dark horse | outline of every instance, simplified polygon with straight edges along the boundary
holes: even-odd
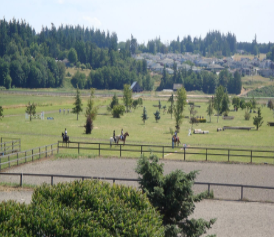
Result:
[[[68,143],[69,141],[69,136],[65,136],[63,132],[62,133],[63,142],[64,142]]]
[[[176,142],[178,147],[180,143],[180,140],[178,136],[177,135],[177,139],[176,137],[175,134],[172,138],[172,139],[175,144],[176,147]]]
[[[118,144],[120,140],[124,142],[122,143],[125,144],[126,138],[128,136],[129,136],[128,132],[125,132],[124,136],[123,134],[123,139],[121,139],[121,136],[118,136],[118,139],[116,136],[116,144]]]

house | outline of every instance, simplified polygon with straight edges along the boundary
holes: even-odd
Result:
[[[139,85],[137,81],[136,81],[132,83],[131,87],[130,87],[133,92],[142,92],[143,90],[140,85]]]
[[[173,84],[173,91],[177,91],[178,89],[182,88],[182,84]]]
[[[268,69],[260,69],[259,71],[258,69],[258,74],[264,77],[267,77],[274,76],[274,70]]]

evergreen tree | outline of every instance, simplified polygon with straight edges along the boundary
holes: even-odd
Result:
[[[161,106],[161,101],[159,99],[159,106],[158,104],[159,110],[160,112]]]
[[[78,60],[77,53],[75,49],[73,48],[71,48],[68,54],[68,58],[69,62],[73,64],[77,62]]]
[[[229,108],[229,102],[230,104],[229,98],[227,93],[226,91],[223,95],[222,99],[222,103],[221,112],[220,112],[221,114],[225,112],[227,114],[228,114]]]
[[[77,115],[77,119],[78,121],[78,116],[81,111],[82,113],[83,108],[82,110],[82,103],[81,101],[79,88],[77,87],[75,100],[74,105],[76,106],[72,109],[72,113],[76,113]]]
[[[207,192],[201,193],[195,196],[192,187],[198,171],[193,171],[187,174],[180,170],[173,171],[170,174],[164,175],[164,164],[158,164],[159,160],[157,156],[153,155],[148,158],[144,156],[139,159],[136,170],[139,176],[139,183],[140,187],[146,194],[153,206],[159,210],[163,217],[163,223],[165,227],[165,237],[178,236],[178,235],[191,237],[203,235],[214,223],[217,219],[212,219],[208,221],[201,219],[196,220],[187,218],[194,212],[195,206],[194,202],[198,202],[208,196]]]
[[[184,88],[183,87],[177,90],[177,97],[176,105],[174,107],[174,113],[176,125],[175,125],[177,132],[179,132],[181,123],[182,123],[183,115],[184,108],[186,104],[186,92]]]
[[[261,127],[263,123],[263,117],[261,117],[261,110],[262,109],[258,108],[258,116],[253,117],[253,124],[255,125],[257,130],[260,128],[258,127]]]
[[[142,116],[141,116],[144,123],[145,125],[145,119],[146,121],[149,117],[148,118],[145,106],[143,109],[143,112]]]
[[[156,122],[158,122],[159,119],[160,121],[160,112],[157,110],[154,114]]]
[[[113,109],[114,106],[119,104],[118,98],[115,92],[114,95],[112,98],[112,100],[109,106],[111,110],[112,109]]]
[[[97,113],[97,109],[98,108],[94,107],[94,100],[93,102],[95,90],[94,88],[91,88],[91,94],[89,99],[88,100],[86,111],[85,117],[86,115],[87,119],[89,116],[92,121],[96,119]]]
[[[91,132],[93,128],[93,123],[91,115],[89,115],[86,119],[86,123],[84,127],[85,127],[85,133],[87,134],[91,134]]]

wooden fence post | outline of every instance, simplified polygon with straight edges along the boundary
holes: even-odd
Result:
[[[252,149],[251,151],[251,164],[252,162]]]
[[[53,176],[51,176],[51,185],[53,185]]]
[[[18,157],[19,159],[18,154],[17,152],[17,154],[17,166],[19,162]]]
[[[206,162],[207,160],[207,147],[206,149]]]
[[[79,141],[78,143],[78,156],[79,154]]]
[[[99,144],[99,158],[100,156],[100,142]]]
[[[39,160],[41,156],[41,155],[40,152],[41,154],[40,150],[40,146],[39,148]]]
[[[120,158],[121,156],[121,143],[120,145]]]
[[[51,144],[51,154],[52,156],[53,154],[53,149],[52,148],[53,148]]]
[[[164,147],[163,145],[162,157],[164,160]]]
[[[141,146],[141,156],[142,154],[142,144]]]
[[[0,172],[1,170],[1,156],[0,158]]]
[[[20,186],[23,187],[23,173],[21,173],[20,176]]]
[[[208,197],[210,194],[210,184],[208,184]]]
[[[186,159],[185,148],[184,146],[184,161]]]
[[[10,157],[8,156],[9,167],[10,169]]]
[[[47,156],[47,146],[45,147],[46,153],[46,158]]]
[[[241,186],[241,200],[243,200],[243,186]]]
[[[14,150],[14,141],[12,141],[12,154]]]
[[[230,150],[228,148],[228,161],[229,163],[230,155]]]

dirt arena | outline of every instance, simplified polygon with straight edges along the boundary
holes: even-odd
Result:
[[[274,190],[248,189],[244,189],[244,199],[253,201],[255,202],[232,201],[240,199],[241,192],[240,188],[220,187],[214,186],[210,188],[213,189],[215,198],[222,200],[204,200],[196,205],[194,218],[203,218],[207,220],[211,218],[217,218],[216,222],[208,234],[217,234],[217,236],[274,236],[274,203],[269,203],[274,201]],[[137,163],[137,159],[102,158],[98,159],[48,159],[12,168],[5,172],[28,173],[60,174],[73,175],[79,175],[122,178],[137,178],[135,171]],[[189,172],[193,170],[199,170],[199,174],[195,181],[200,182],[228,183],[235,184],[270,186],[274,186],[274,166],[266,165],[232,164],[193,162],[171,161],[162,161],[164,164],[164,170],[166,174],[173,170],[180,169],[185,172]],[[0,189],[0,201],[11,199],[23,202],[30,203],[31,199],[32,191],[23,189],[9,189]],[[50,178],[31,177],[23,176],[24,183],[33,184],[50,183]],[[0,182],[8,182],[19,183],[19,177],[5,176],[0,176]],[[207,186],[195,185],[193,190],[196,192],[207,190]],[[115,182],[133,186],[137,188],[138,184],[134,182],[119,182]],[[69,181],[69,179],[54,178],[54,183],[58,182]]]

